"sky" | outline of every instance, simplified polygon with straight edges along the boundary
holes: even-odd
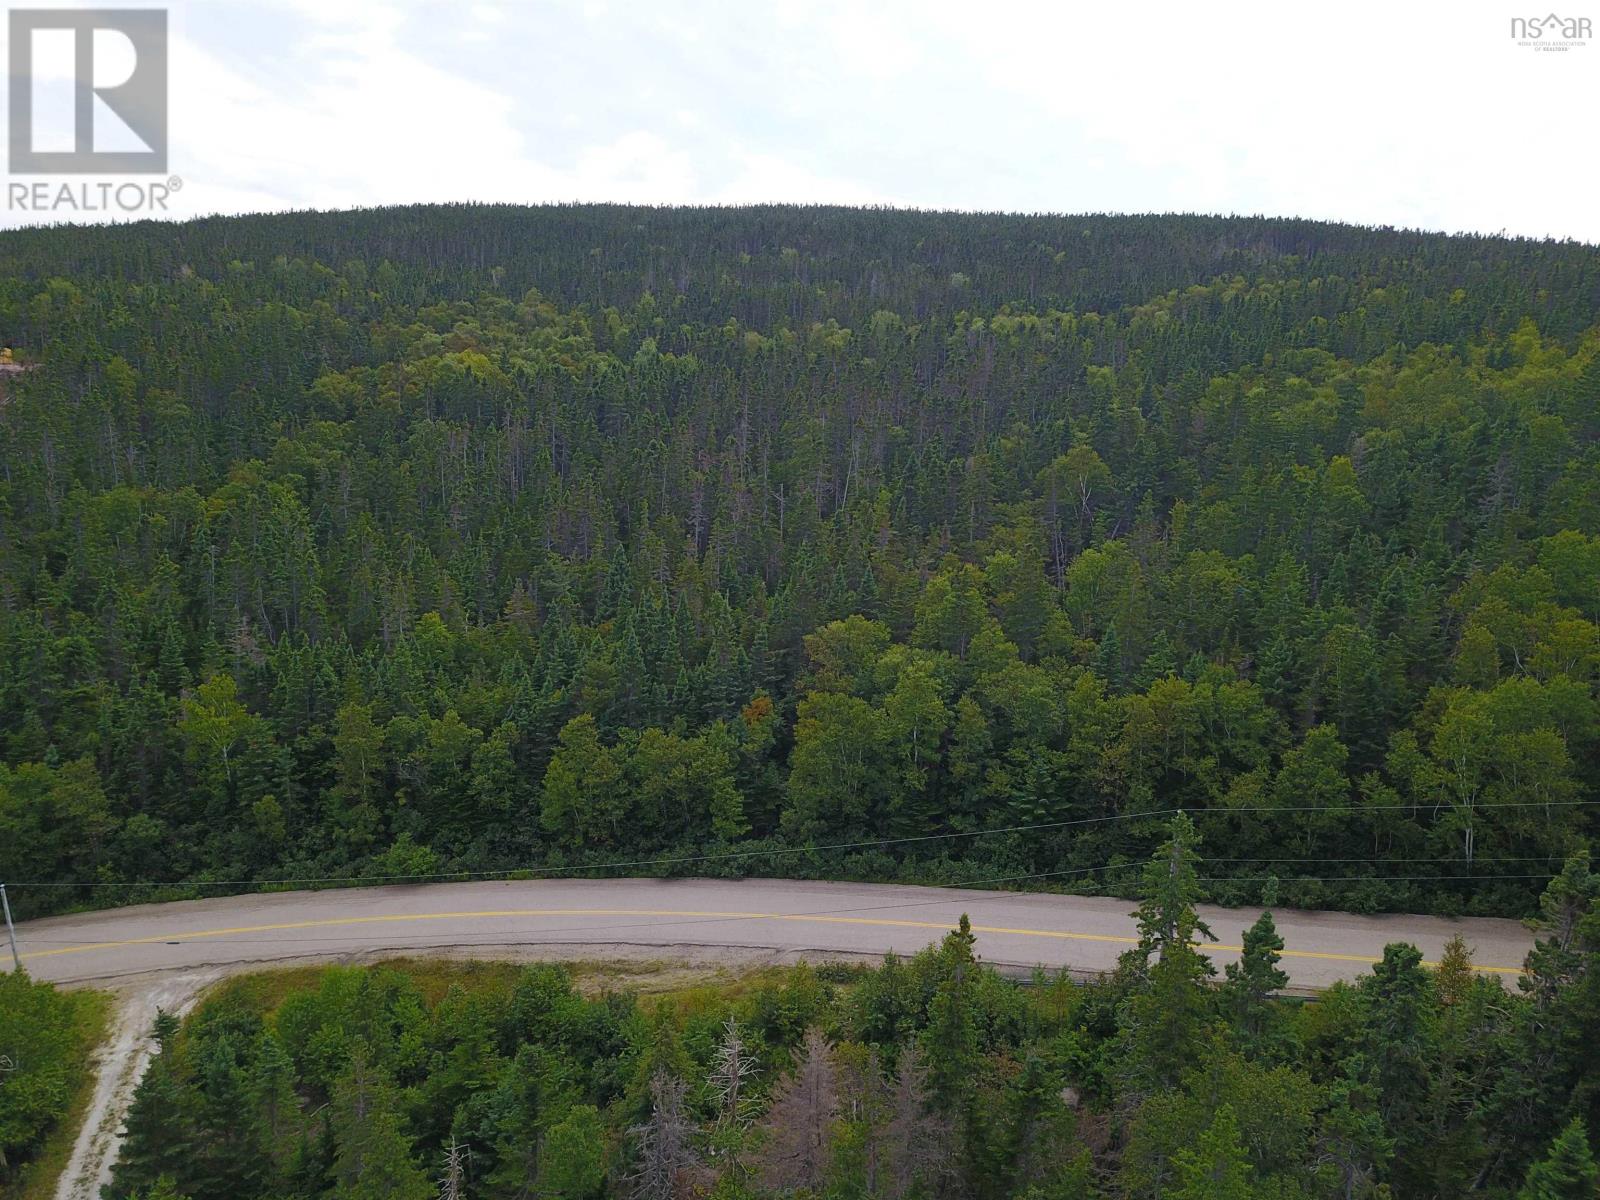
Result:
[[[799,202],[980,210],[1256,213],[1450,231],[1496,232],[1600,241],[1600,169],[1592,134],[1600,103],[1600,38],[1559,54],[1519,45],[1510,28],[1532,0],[1408,0],[1311,5],[1159,2],[944,3],[940,0],[741,0],[487,0],[477,3],[392,0],[182,0],[169,5],[170,172],[182,181],[168,203],[174,216],[437,201],[698,203]],[[1600,0],[1559,0],[1558,14],[1600,20]],[[7,207],[0,224],[47,219]]]

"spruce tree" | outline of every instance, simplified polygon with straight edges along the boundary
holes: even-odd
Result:
[[[605,1180],[605,1126],[598,1111],[591,1105],[576,1105],[550,1128],[542,1148],[537,1194],[555,1200],[592,1200],[602,1194]]]
[[[945,936],[939,955],[940,981],[928,1009],[928,1023],[921,1042],[931,1105],[935,1111],[947,1116],[963,1115],[975,1091],[978,1051],[974,993],[977,969],[972,947],[975,941],[967,914],[961,915],[958,928]]]
[[[1120,692],[1125,682],[1125,671],[1122,646],[1115,621],[1111,621],[1099,641],[1093,661],[1093,669],[1095,674],[1106,681],[1109,691]]]
[[[1250,1183],[1251,1167],[1241,1140],[1236,1114],[1230,1105],[1224,1104],[1218,1110],[1210,1125],[1193,1148],[1180,1151],[1174,1159],[1179,1184],[1172,1194],[1174,1200],[1251,1200],[1253,1193]]]
[[[1247,1052],[1259,1051],[1272,1016],[1271,997],[1287,985],[1289,976],[1278,967],[1285,942],[1277,932],[1271,911],[1265,911],[1244,934],[1241,959],[1224,967],[1226,979],[1222,989],[1224,1006]]]
[[[1195,1060],[1214,1001],[1205,983],[1215,972],[1209,959],[1195,951],[1196,938],[1215,939],[1209,927],[1198,916],[1194,907],[1199,888],[1195,848],[1198,838],[1191,818],[1179,812],[1170,823],[1169,838],[1144,870],[1145,899],[1133,914],[1138,922],[1139,946],[1123,955],[1122,972],[1134,986],[1123,1012],[1123,1027],[1129,1051],[1122,1068],[1135,1087],[1170,1087]]]
[[[195,1094],[178,1075],[176,1052],[169,1049],[157,1055],[137,1087],[123,1127],[123,1141],[109,1187],[113,1195],[125,1195],[136,1189],[155,1186],[163,1177],[180,1185],[189,1178],[200,1137],[195,1118]]]
[[[1517,1200],[1594,1200],[1600,1192],[1600,1169],[1595,1162],[1581,1118],[1573,1118],[1551,1144],[1546,1156],[1530,1168],[1525,1185],[1518,1194]]]
[[[358,1045],[347,1070],[335,1084],[331,1109],[335,1151],[334,1174],[336,1200],[432,1200],[434,1188],[428,1176],[412,1157],[411,1138],[404,1132],[391,1087],[379,1068],[372,1064],[366,1047]]]

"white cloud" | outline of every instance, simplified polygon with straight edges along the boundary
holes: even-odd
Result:
[[[1165,176],[1166,185],[1145,207],[1297,214],[1364,222],[1600,236],[1600,218],[1589,196],[1597,180],[1593,158],[1575,152],[1559,131],[1584,123],[1600,101],[1600,43],[1569,55],[1537,54],[1518,48],[1508,34],[1512,6],[1493,0],[1396,4],[1359,0],[1336,7],[1241,3],[1221,7],[1151,0],[1137,5],[1034,8],[1025,21],[1026,37],[1010,22],[974,22],[964,9],[938,3],[924,10],[945,36],[966,46],[987,87],[1087,133],[1128,160]]]
[[[588,199],[607,199],[637,203],[690,203],[696,198],[698,187],[689,155],[674,148],[656,134],[634,130],[609,144],[590,148],[583,153],[571,178],[572,196]]]
[[[900,203],[931,207],[1259,212],[1441,228],[1600,237],[1596,168],[1583,132],[1600,104],[1600,40],[1570,54],[1535,54],[1514,46],[1503,0],[1357,1],[1319,9],[1236,0],[1223,8],[1166,0],[1095,6],[1034,2],[976,11],[967,0],[886,0],[873,4],[664,0],[649,7],[585,0],[452,4],[442,0],[290,0],[228,11],[191,0],[172,7],[172,167],[187,183],[177,200],[181,213],[442,200]],[[1599,0],[1576,0],[1600,25]]]
[[[891,205],[897,203],[895,198],[849,178],[821,175],[772,153],[746,152],[738,155],[738,174],[706,199],[725,204],[780,203],[862,205]]]

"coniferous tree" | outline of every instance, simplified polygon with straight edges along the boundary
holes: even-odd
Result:
[[[760,1156],[760,1180],[764,1188],[779,1192],[819,1190],[833,1161],[833,1142],[839,1110],[838,1073],[832,1049],[820,1031],[814,1028],[807,1031],[794,1072],[775,1089],[762,1128],[764,1136]]]
[[[163,1176],[179,1184],[189,1177],[199,1142],[195,1111],[198,1097],[179,1079],[175,1052],[164,1050],[154,1058],[138,1086],[124,1122],[122,1143],[110,1185],[114,1193],[123,1194],[147,1180],[152,1186]]]
[[[671,1200],[676,1195],[682,1175],[694,1165],[696,1158],[691,1142],[692,1129],[685,1108],[685,1085],[684,1080],[659,1070],[652,1078],[650,1086],[651,1105],[649,1119],[631,1130],[636,1146],[636,1166],[630,1178],[635,1194],[645,1200]]]
[[[1244,934],[1242,955],[1238,962],[1227,964],[1224,971],[1226,980],[1222,988],[1223,1004],[1244,1045],[1251,1050],[1259,1051],[1272,1016],[1271,997],[1288,984],[1288,975],[1278,967],[1285,942],[1277,932],[1270,911],[1265,911]]]
[[[423,1200],[433,1195],[433,1184],[413,1158],[411,1140],[404,1131],[388,1081],[370,1061],[366,1049],[358,1045],[344,1074],[336,1081],[330,1112],[335,1151],[333,1168],[334,1194],[342,1200]]]
[[[1139,1086],[1170,1086],[1196,1056],[1213,1001],[1205,982],[1215,973],[1211,962],[1194,948],[1198,937],[1214,938],[1207,924],[1198,917],[1194,906],[1198,893],[1195,847],[1197,836],[1192,820],[1180,812],[1169,825],[1169,839],[1144,871],[1145,900],[1135,912],[1140,939],[1138,948],[1123,955],[1123,971],[1130,976],[1135,988],[1124,1008],[1124,1029],[1129,1051],[1123,1068]]]
[[[1531,1167],[1524,1187],[1518,1192],[1518,1200],[1592,1200],[1600,1188],[1600,1168],[1595,1161],[1581,1120],[1574,1118],[1553,1141],[1546,1156]]]
[[[1176,1157],[1177,1186],[1172,1194],[1182,1200],[1249,1200],[1254,1194],[1250,1184],[1251,1168],[1240,1140],[1238,1121],[1231,1106],[1223,1105],[1194,1148],[1180,1152]]]
[[[592,1200],[601,1194],[605,1180],[604,1127],[599,1112],[592,1105],[574,1105],[559,1121],[552,1125],[546,1137],[541,1157],[538,1195],[555,1197],[559,1200]]]
[[[944,937],[939,956],[941,981],[929,1005],[928,1023],[923,1037],[921,1062],[925,1064],[929,1103],[936,1112],[949,1117],[966,1116],[975,1093],[979,1047],[974,1015],[976,962],[972,950],[975,940],[968,917],[962,914],[958,928]]]

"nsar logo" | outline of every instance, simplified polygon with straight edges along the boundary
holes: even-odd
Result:
[[[1592,35],[1591,19],[1587,17],[1563,17],[1553,12],[1541,17],[1515,17],[1511,19],[1511,37],[1521,46],[1544,51],[1566,51],[1585,46]]]

